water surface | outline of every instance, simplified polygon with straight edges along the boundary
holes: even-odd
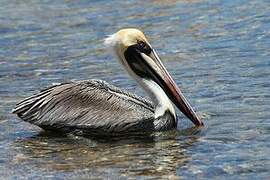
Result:
[[[0,177],[5,179],[38,178],[64,178],[68,179],[101,177],[114,179],[134,177],[141,178],[152,178],[159,177],[188,179],[193,178],[240,179],[268,179],[270,166],[270,94],[270,1],[247,1],[242,0],[228,1],[207,0],[159,1],[109,1],[31,0],[27,1],[15,0],[0,0]],[[115,85],[143,95],[143,93],[133,80],[129,78],[113,56],[109,54],[102,43],[102,39],[122,27],[136,27],[142,29],[148,37],[162,59],[167,68],[198,113],[203,117],[206,127],[201,129],[192,128],[192,124],[179,112],[178,130],[155,134],[149,137],[132,137],[109,140],[100,140],[46,133],[34,126],[21,121],[9,112],[17,102],[45,87],[57,82],[95,78],[103,79]]]

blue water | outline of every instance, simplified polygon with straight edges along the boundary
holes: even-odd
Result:
[[[109,1],[31,0],[27,1],[15,0],[0,0],[0,175],[1,179],[45,178],[52,179],[100,178],[123,179],[135,177],[141,179],[148,178],[203,179],[270,179],[270,173],[270,69],[270,2],[261,0],[253,1],[236,0],[232,1],[201,0],[164,1],[160,0],[138,1]],[[100,140],[69,136],[65,137],[44,132],[39,128],[21,121],[10,112],[17,102],[45,87],[57,82],[95,78],[103,79],[115,85],[143,95],[143,91],[128,76],[115,58],[105,48],[102,42],[103,38],[123,27],[137,27],[144,31],[173,77],[207,126],[201,129],[191,128],[192,124],[179,112],[178,130],[155,134],[148,138],[133,137],[110,140]]]

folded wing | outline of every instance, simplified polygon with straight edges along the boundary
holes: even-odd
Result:
[[[84,81],[65,83],[49,87],[35,95],[28,98],[18,103],[13,112],[25,121],[29,122],[47,130],[58,130],[62,132],[69,132],[79,134],[98,134],[123,133],[132,131],[137,132],[148,130],[153,130],[154,112],[152,104],[147,100],[115,87],[101,80],[87,80],[89,81]]]

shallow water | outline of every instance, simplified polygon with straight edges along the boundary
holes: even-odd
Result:
[[[242,0],[224,1],[185,0],[181,1],[105,1],[35,0],[24,1],[18,0],[0,0],[0,176],[6,179],[37,178],[64,178],[69,179],[102,177],[100,178],[124,179],[129,177],[146,178],[162,177],[188,179],[192,178],[245,179],[270,179],[270,173],[270,93],[270,1],[246,1]],[[142,95],[143,93],[133,80],[128,77],[114,57],[107,52],[102,43],[102,39],[122,27],[138,27],[144,31],[162,59],[167,68],[197,111],[203,117],[206,127],[201,129],[191,128],[192,124],[179,112],[178,130],[155,134],[149,137],[132,137],[107,140],[90,139],[70,136],[66,137],[44,132],[40,129],[22,121],[10,113],[16,102],[55,82],[99,78],[121,87]]]

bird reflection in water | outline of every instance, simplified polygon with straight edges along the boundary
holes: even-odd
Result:
[[[87,172],[87,177],[92,175],[104,177],[104,173],[111,173],[115,171],[122,176],[132,175],[145,176],[165,176],[169,174],[176,173],[177,167],[182,166],[188,163],[190,159],[189,155],[185,153],[188,148],[198,141],[201,130],[195,127],[179,131],[175,130],[159,133],[154,133],[150,135],[137,135],[126,137],[121,136],[108,139],[104,138],[91,139],[72,135],[63,136],[62,134],[56,135],[54,133],[44,132],[29,138],[18,140],[12,145],[17,149],[17,156],[10,162],[16,167],[20,169],[25,167],[29,167],[33,170],[38,169],[37,173],[41,171],[64,172],[72,171],[79,172]]]

